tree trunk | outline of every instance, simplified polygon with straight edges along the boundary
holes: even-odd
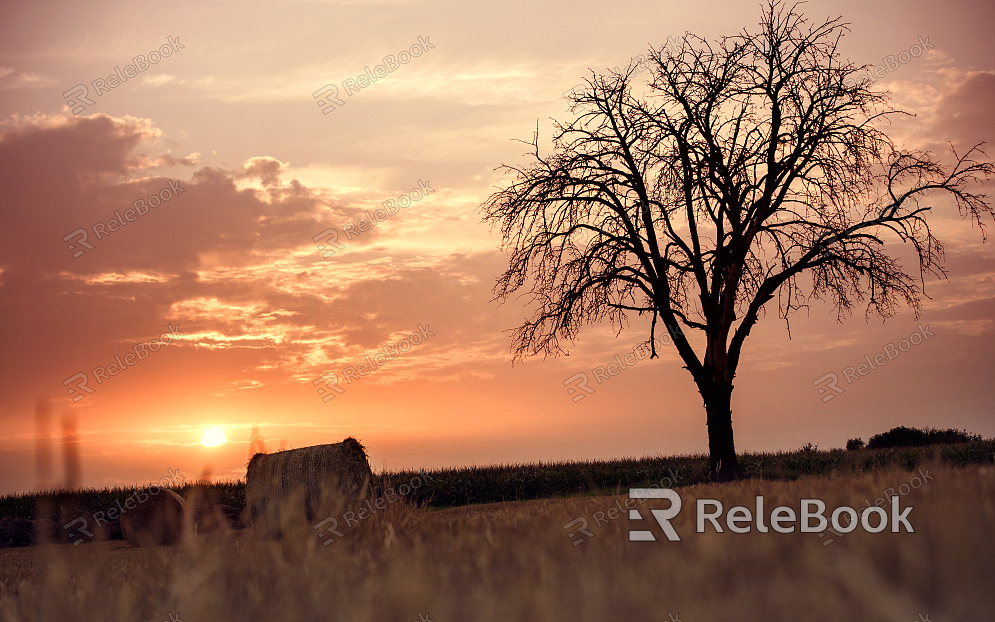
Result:
[[[742,479],[744,477],[738,466],[735,451],[731,418],[731,384],[723,386],[712,384],[704,388],[698,387],[703,398],[707,416],[709,451],[709,481],[726,481]]]

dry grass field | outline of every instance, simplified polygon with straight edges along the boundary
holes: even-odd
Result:
[[[810,476],[787,482],[750,480],[729,484],[699,484],[678,488],[684,508],[672,522],[683,541],[668,543],[654,521],[630,521],[625,514],[599,525],[593,515],[625,502],[625,495],[499,503],[434,511],[399,501],[348,527],[340,519],[335,541],[325,546],[310,524],[288,522],[282,540],[259,539],[251,529],[189,535],[178,546],[135,549],[119,541],[72,546],[56,545],[0,550],[0,619],[22,622],[68,620],[111,622],[318,621],[328,620],[414,622],[513,621],[712,621],[823,620],[973,622],[995,617],[995,538],[995,467],[980,465],[957,467],[935,462],[921,466],[932,479],[901,497],[902,506],[915,506],[909,517],[916,533],[866,533],[859,529],[829,544],[815,533],[695,533],[695,498],[717,498],[728,508],[739,503],[752,509],[755,495],[764,495],[767,510],[781,504],[798,509],[800,498],[821,498],[830,510],[841,505],[859,506],[909,482],[915,473],[895,467],[864,474]],[[591,536],[576,546],[563,525],[585,516]],[[628,542],[627,529],[653,527],[658,542]],[[638,507],[648,520],[650,508],[666,508],[667,501],[650,500]]]

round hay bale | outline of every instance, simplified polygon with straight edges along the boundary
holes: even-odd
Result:
[[[345,502],[354,502],[367,493],[373,476],[364,447],[354,438],[350,437],[339,443],[314,446],[268,454],[255,454],[248,464],[246,479],[246,494],[247,510],[254,521],[262,515],[274,512],[279,504],[294,495],[302,495],[306,515],[309,520],[314,518],[320,501],[323,488],[338,493]]]
[[[202,502],[195,505],[192,516],[196,533],[205,533],[215,531],[224,527],[233,530],[242,529],[241,516],[242,510],[228,505]]]
[[[31,520],[34,530],[34,544],[59,543],[74,542],[76,537],[75,532],[68,532],[53,520],[43,518]],[[70,533],[74,534],[72,538],[69,537]]]
[[[126,509],[120,518],[122,536],[130,545],[137,547],[175,544],[181,538],[185,503],[182,497],[170,490],[162,488],[158,494],[152,495],[145,491],[149,498],[141,502],[133,509]]]

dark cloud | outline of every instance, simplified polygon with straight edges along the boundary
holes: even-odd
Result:
[[[351,241],[349,252],[322,259],[312,236],[321,231],[361,217],[364,210],[329,202],[323,189],[310,189],[296,180],[280,182],[286,165],[271,157],[254,157],[238,170],[203,167],[186,180],[147,174],[148,156],[135,157],[143,141],[159,134],[147,121],[94,116],[28,125],[0,134],[0,170],[6,171],[0,190],[3,225],[0,229],[0,333],[4,334],[2,374],[17,390],[0,396],[0,408],[47,395],[66,399],[61,381],[79,370],[90,370],[178,323],[185,334],[199,336],[178,351],[193,369],[205,364],[204,352],[224,350],[240,359],[232,370],[279,369],[285,381],[296,374],[322,372],[313,358],[317,347],[326,361],[355,357],[356,351],[377,349],[394,334],[415,331],[419,324],[430,324],[440,335],[433,343],[455,346],[486,342],[497,348],[495,314],[486,312],[493,275],[502,268],[500,254],[443,256],[410,269],[402,266],[419,257],[411,250],[389,256],[387,249],[373,244],[381,233],[372,230]],[[149,206],[159,194],[172,197],[98,240],[93,225],[126,216],[137,200]],[[82,227],[93,247],[74,259],[63,237]],[[259,178],[264,187],[240,187],[238,181]]]

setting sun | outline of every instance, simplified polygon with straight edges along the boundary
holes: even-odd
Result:
[[[210,428],[204,431],[202,439],[202,444],[209,447],[221,445],[226,442],[226,438],[222,430],[218,428]]]

